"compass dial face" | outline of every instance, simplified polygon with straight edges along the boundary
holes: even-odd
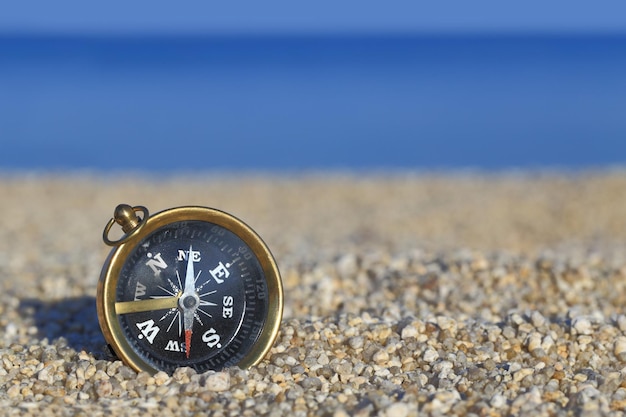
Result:
[[[171,373],[178,367],[189,366],[201,372],[236,365],[254,349],[266,327],[270,310],[270,290],[264,268],[254,249],[234,232],[221,225],[205,221],[184,220],[167,223],[150,232],[135,244],[123,261],[114,291],[116,321],[115,326],[137,359],[154,369]]]

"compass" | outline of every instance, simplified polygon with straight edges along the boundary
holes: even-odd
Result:
[[[114,247],[103,266],[97,292],[97,307],[100,326],[107,342],[118,357],[137,371],[146,371],[153,374],[161,370],[171,374],[177,367],[191,367],[200,372],[235,366],[247,368],[260,362],[272,346],[278,332],[283,310],[283,290],[279,272],[273,256],[261,238],[247,225],[232,215],[212,208],[191,206],[169,209],[150,216],[147,207],[121,204],[115,209],[114,216],[106,225],[103,235],[104,243]],[[116,223],[125,234],[118,240],[110,240],[109,233]]]

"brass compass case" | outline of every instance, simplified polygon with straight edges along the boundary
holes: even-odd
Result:
[[[99,322],[105,338],[119,358],[137,371],[146,371],[153,374],[162,369],[171,374],[176,367],[189,366],[200,372],[236,365],[245,369],[260,362],[270,349],[278,333],[283,311],[283,291],[279,270],[271,253],[259,236],[248,226],[237,218],[219,210],[203,207],[191,206],[169,209],[150,216],[146,207],[119,205],[104,231],[103,240],[114,248],[103,265],[97,292],[97,306]],[[110,241],[107,234],[116,222],[126,234],[118,241]]]

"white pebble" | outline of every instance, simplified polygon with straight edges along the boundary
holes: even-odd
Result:
[[[541,348],[547,353],[549,352],[551,348],[555,345],[555,342],[551,335],[546,335],[543,339]]]
[[[507,399],[501,394],[500,393],[493,395],[493,396],[490,401],[490,405],[495,408],[500,408],[504,407],[507,403]]]
[[[155,384],[158,386],[160,386],[164,384],[169,379],[169,375],[163,371],[158,371],[154,376]]]
[[[364,338],[360,336],[354,336],[356,337],[351,337],[348,341],[349,346],[354,349],[359,349],[363,347],[364,343]]]
[[[383,349],[381,349],[373,355],[372,359],[377,363],[380,364],[385,363],[389,361],[389,354]]]
[[[423,356],[423,360],[428,363],[431,363],[435,361],[439,358],[439,354],[438,353],[435,349],[429,348],[424,352]]]
[[[536,332],[530,335],[528,339],[528,351],[531,352],[535,351],[537,349],[541,348],[542,339],[540,334]]]
[[[591,323],[588,318],[582,317],[578,317],[573,320],[573,327],[576,331],[578,334],[587,335],[591,334],[593,332]]]
[[[442,330],[447,330],[454,331],[456,328],[456,321],[453,319],[448,317],[440,316],[438,317],[437,318],[437,323]]]
[[[412,324],[410,324],[405,327],[402,330],[401,334],[401,338],[404,340],[411,337],[417,337],[419,333],[417,328]]]
[[[626,315],[619,315],[617,319],[617,324],[618,326],[621,331],[626,333]]]
[[[510,362],[509,365],[509,371],[510,373],[514,373],[522,369],[522,367],[520,363],[516,362]]]
[[[616,340],[614,344],[614,353],[616,357],[622,361],[626,361],[626,337],[622,336],[621,336],[616,339]]]
[[[531,321],[534,327],[538,328],[544,325],[546,321],[545,317],[538,311],[534,311],[531,315]]]
[[[54,383],[53,373],[54,369],[50,366],[46,366],[48,367],[44,367],[41,371],[40,370],[37,376],[38,380],[46,382],[50,384]]]
[[[95,392],[97,396],[97,397],[101,398],[110,396],[112,394],[113,388],[112,383],[108,380],[100,380],[95,382]]]
[[[346,254],[340,258],[337,262],[337,270],[339,274],[342,278],[348,278],[354,276],[358,271],[358,261],[356,256],[352,254]]]
[[[11,338],[17,335],[18,331],[18,329],[17,325],[13,323],[10,323],[6,325],[5,330],[5,337],[10,338]]]
[[[407,404],[403,403],[394,403],[387,407],[385,411],[384,415],[388,417],[405,417],[409,415],[410,411],[410,410]]]
[[[206,375],[205,385],[207,390],[216,392],[227,391],[230,387],[230,375],[225,372],[218,372],[210,374]]]
[[[523,368],[513,374],[513,377],[514,381],[518,382],[525,378],[526,376],[531,375],[533,374],[534,370],[531,368]]]
[[[325,365],[329,364],[329,359],[327,355],[325,354],[321,354],[318,358],[317,362],[321,365]]]

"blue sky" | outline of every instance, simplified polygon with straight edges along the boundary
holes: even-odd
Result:
[[[2,3],[0,10],[0,32],[56,32],[114,34],[133,33],[145,34],[156,33],[244,33],[413,32],[550,32],[602,33],[626,31],[626,3],[622,0],[608,0],[597,2],[585,0],[528,0],[515,2],[499,0],[466,0],[432,1],[400,0],[386,2],[367,0],[319,0],[306,2],[290,0],[220,2],[201,0],[191,0],[175,4],[170,1],[150,0],[91,2],[83,0],[66,0],[44,1],[21,0]]]

